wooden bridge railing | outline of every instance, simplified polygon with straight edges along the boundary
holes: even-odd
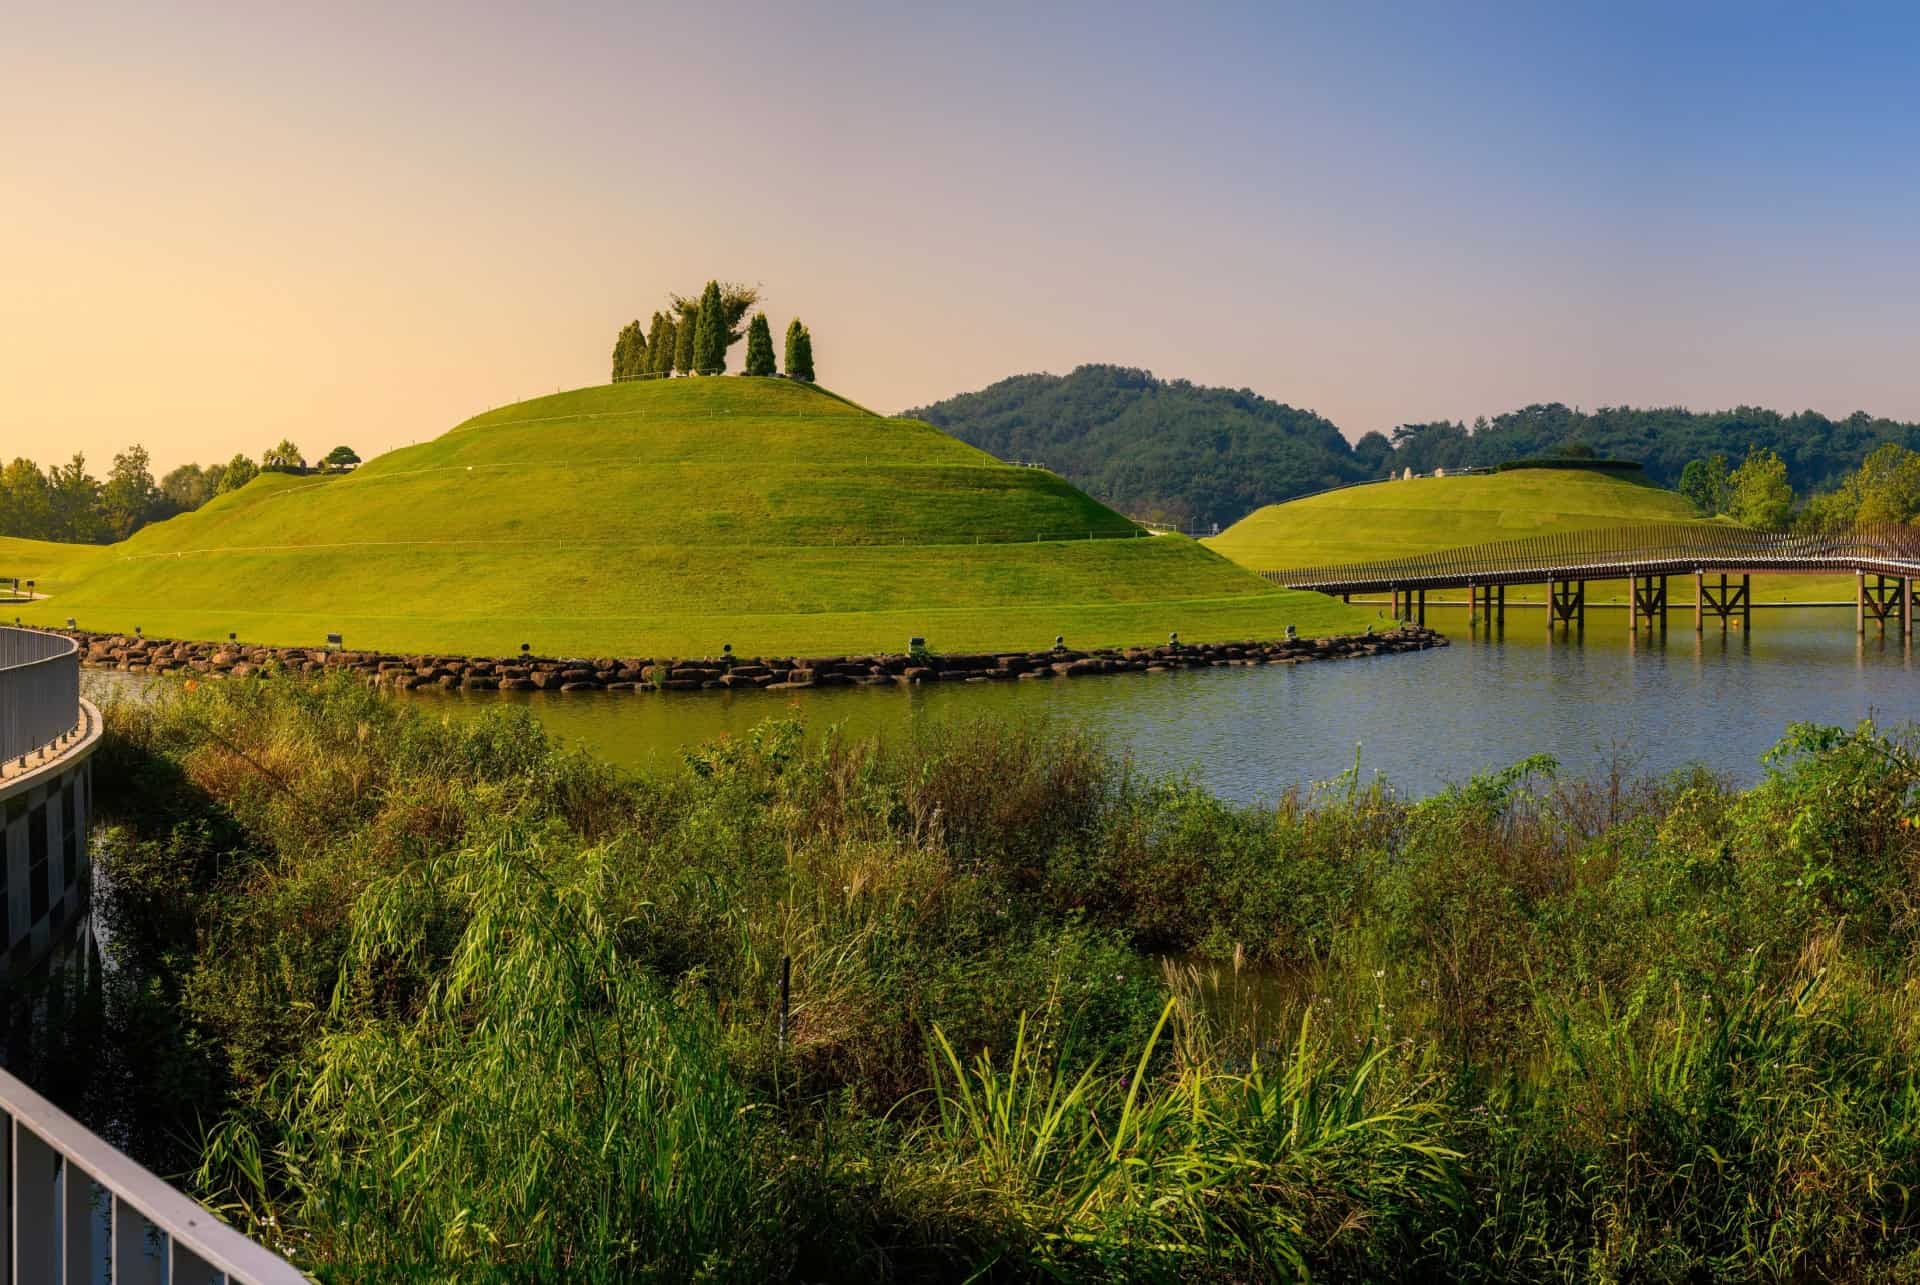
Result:
[[[1519,538],[1438,551],[1407,558],[1263,572],[1266,579],[1285,586],[1338,594],[1398,588],[1440,588],[1686,573],[1698,570],[1769,570],[1804,573],[1862,571],[1904,576],[1920,575],[1920,530],[1899,524],[1883,524],[1823,533],[1772,533],[1701,523],[1656,523]]]

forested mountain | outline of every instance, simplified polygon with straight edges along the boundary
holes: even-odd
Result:
[[[1752,449],[1772,449],[1785,461],[1794,491],[1803,496],[1835,488],[1877,445],[1891,441],[1920,450],[1920,426],[1857,413],[1837,421],[1811,411],[1790,415],[1754,407],[1702,413],[1679,408],[1604,408],[1587,413],[1556,403],[1530,406],[1468,425],[1445,421],[1404,424],[1389,437],[1371,431],[1352,447],[1328,419],[1252,393],[1157,379],[1144,369],[1088,364],[1066,376],[1027,374],[908,412],[1004,459],[1040,462],[1129,515],[1192,527],[1226,526],[1255,509],[1339,484],[1410,467],[1419,472],[1570,453],[1639,461],[1652,481],[1674,487],[1688,461],[1723,453],[1737,464]]]
[[[1314,413],[1273,402],[1250,391],[1201,387],[1184,380],[1161,381],[1142,369],[1087,364],[1067,375],[1025,374],[904,414],[933,424],[1003,459],[1040,462],[1129,515],[1190,526],[1226,525],[1255,508],[1318,489],[1383,474],[1389,449],[1385,438],[1374,433],[1358,455],[1331,422]]]

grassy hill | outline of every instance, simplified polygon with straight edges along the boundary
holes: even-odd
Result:
[[[1344,489],[1263,508],[1205,543],[1252,570],[1276,570],[1396,558],[1491,541],[1637,523],[1699,520],[1691,505],[1680,495],[1629,477],[1580,470],[1526,469],[1494,474],[1396,481]],[[1755,601],[1853,600],[1852,577],[1764,577],[1755,579]],[[1597,582],[1589,592],[1595,600],[1626,600],[1626,582]],[[1675,600],[1692,601],[1690,584],[1674,583]],[[1539,590],[1515,591],[1520,598],[1539,597]]]
[[[1260,509],[1206,543],[1255,571],[1393,558],[1496,540],[1644,522],[1688,521],[1697,517],[1690,504],[1678,494],[1620,476],[1587,471],[1526,469],[1486,475],[1395,481],[1334,491]]]
[[[707,654],[730,642],[739,653],[897,649],[917,633],[941,650],[1041,646],[1060,633],[1076,645],[1273,634],[1290,622],[1311,633],[1353,628],[1370,619],[1319,596],[1284,593],[1190,540],[1137,536],[1132,524],[1046,471],[1007,466],[925,424],[879,417],[823,390],[785,381],[714,377],[587,388],[488,411],[432,441],[386,454],[349,475],[303,478],[272,474],[106,550],[44,558],[64,574],[52,599],[22,612],[33,619],[175,636],[312,644],[341,631],[351,646],[480,653],[512,651],[524,640],[540,651],[591,654]],[[26,566],[41,554],[0,548]]]

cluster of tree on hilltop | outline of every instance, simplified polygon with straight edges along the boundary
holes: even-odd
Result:
[[[155,481],[148,451],[137,444],[116,455],[106,479],[97,479],[88,470],[84,455],[77,453],[65,464],[41,469],[34,461],[19,456],[0,469],[0,536],[78,543],[107,543],[123,540],[145,525],[196,509],[215,496],[238,489],[263,471],[307,472],[308,464],[297,446],[285,438],[255,460],[241,452],[224,464],[182,464]],[[361,459],[349,446],[336,446],[317,465],[321,471],[343,471],[358,465]]]
[[[1352,445],[1326,418],[1251,393],[1158,379],[1143,369],[1087,364],[1066,375],[1021,375],[904,414],[933,424],[1000,457],[1045,463],[1100,499],[1138,518],[1195,528],[1230,524],[1255,509],[1352,481],[1384,477],[1390,471],[1492,466],[1518,459],[1577,455],[1638,461],[1651,481],[1673,488],[1690,462],[1767,452],[1779,460],[1789,492],[1809,496],[1832,490],[1885,442],[1920,448],[1920,426],[1859,413],[1837,421],[1810,411],[1792,415],[1750,407],[1701,414],[1680,408],[1575,410],[1559,403],[1539,404],[1473,423],[1434,421],[1401,425],[1390,436],[1371,431]]]
[[[746,316],[760,300],[759,287],[710,280],[699,295],[670,294],[667,309],[655,312],[644,328],[637,318],[620,328],[612,351],[611,378],[613,382],[684,375],[717,375],[725,373],[728,350],[743,337],[748,341],[744,375],[773,376],[777,374],[770,326],[764,311],[754,312],[749,323]],[[798,317],[791,320],[786,333],[785,366],[787,377],[809,383],[815,378],[810,332]]]

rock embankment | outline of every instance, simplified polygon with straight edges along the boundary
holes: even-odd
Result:
[[[79,643],[84,665],[126,672],[240,677],[277,671],[310,674],[345,669],[373,684],[396,690],[615,692],[694,691],[740,689],[791,690],[832,686],[1028,680],[1230,666],[1284,665],[1400,653],[1447,645],[1445,637],[1430,629],[1408,625],[1381,633],[1279,641],[1176,644],[1139,648],[923,655],[884,654],[767,658],[555,658],[532,656],[494,658],[206,643],[59,630]]]

